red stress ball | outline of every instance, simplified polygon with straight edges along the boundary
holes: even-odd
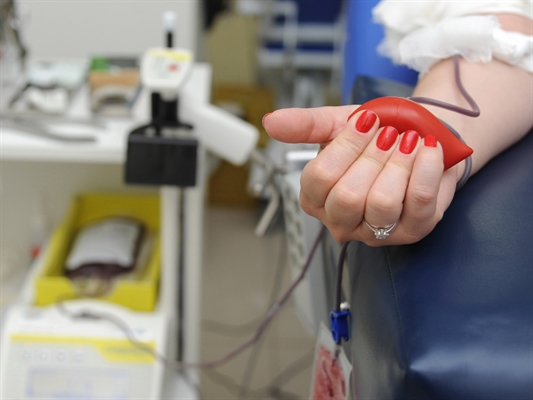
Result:
[[[433,135],[442,146],[444,155],[444,169],[448,169],[471,155],[474,151],[458,138],[436,117],[429,111],[418,103],[404,98],[396,97],[382,97],[367,102],[360,106],[348,119],[357,112],[367,109],[371,110],[377,114],[380,119],[380,127],[387,126],[393,126],[401,133],[410,130],[414,130],[418,132],[423,139],[427,135]]]

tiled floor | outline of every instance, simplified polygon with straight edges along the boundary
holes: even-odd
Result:
[[[287,288],[291,280],[288,271],[283,231],[279,226],[260,239],[254,235],[254,229],[259,217],[259,212],[255,210],[230,208],[211,208],[206,213],[206,245],[204,255],[203,295],[202,360],[216,360],[251,337],[271,303],[272,292],[280,293]],[[307,399],[309,394],[312,362],[315,340],[303,328],[297,318],[293,304],[289,301],[265,332],[264,336],[257,344],[228,363],[213,370],[201,371],[201,399]]]

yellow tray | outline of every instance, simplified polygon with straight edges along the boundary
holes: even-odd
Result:
[[[64,266],[74,238],[77,231],[90,223],[108,217],[118,216],[129,217],[142,221],[149,232],[153,234],[155,239],[152,252],[149,258],[148,264],[135,280],[125,280],[117,279],[108,295],[99,297],[99,299],[122,305],[136,311],[152,311],[157,303],[161,259],[159,235],[160,215],[160,206],[159,197],[154,195],[109,194],[90,193],[77,196],[73,201],[68,212],[60,224],[53,233],[43,260],[44,264],[35,282],[35,305],[44,306],[52,304],[61,299],[76,298],[76,292],[71,280],[64,275]]]

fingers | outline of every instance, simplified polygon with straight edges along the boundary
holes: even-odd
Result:
[[[310,214],[321,213],[330,192],[334,188],[363,152],[373,137],[378,128],[379,122],[376,114],[371,111],[362,111],[351,118],[333,141],[319,153],[317,157],[309,162],[302,172],[301,183],[300,201],[303,209]]]
[[[420,237],[423,232],[424,237],[435,225],[442,217],[442,212],[438,211],[439,191],[442,185],[444,171],[441,162],[443,159],[441,147],[431,135],[424,139],[424,144],[421,148],[414,165],[404,202],[401,224],[405,235],[409,235],[415,237]]]
[[[427,235],[441,218],[454,195],[456,172],[449,170],[444,173],[442,148],[431,135],[421,139],[416,131],[410,131],[400,134],[392,127],[379,128],[379,118],[370,110],[356,112],[347,123],[346,118],[354,111],[354,106],[341,107],[326,107],[314,109],[291,109],[279,110],[264,117],[263,126],[273,138],[287,142],[300,142],[325,144],[315,159],[311,160],[303,170],[301,178],[300,205],[304,211],[322,221],[338,241],[360,240],[370,245],[383,245],[413,243]],[[374,231],[366,225],[365,220],[374,227],[383,228],[396,224],[386,239],[378,239]]]
[[[357,160],[351,166],[331,191],[326,201],[325,210],[331,221],[339,232],[346,228],[346,236],[362,222],[369,195],[374,184],[381,174],[389,159],[396,149],[399,138],[399,133],[394,127],[386,126],[378,131],[377,135],[371,141]]]
[[[448,171],[443,174],[443,157],[442,148],[432,136],[422,141],[416,131],[408,131],[400,135],[392,128],[386,127],[377,131],[375,137],[370,140],[365,148],[325,195],[324,206],[314,205],[315,216],[323,221],[338,241],[359,240],[371,245],[383,245],[413,243],[427,235],[441,218],[453,197],[455,184],[454,174]],[[368,227],[365,221],[377,228],[384,228],[396,224],[386,239],[378,239],[374,231]],[[343,137],[341,133],[324,151],[335,148]]]
[[[325,143],[330,141],[336,137],[346,124],[347,118],[358,106],[349,105],[351,106],[333,107],[325,107],[305,109],[294,108],[277,110],[263,117],[263,126],[269,135],[273,138],[280,141],[288,143]]]
[[[381,245],[414,243],[430,233],[440,219],[453,198],[455,183],[454,173],[449,171],[444,174],[442,148],[433,136],[427,136],[420,141],[412,130],[404,133],[399,146],[391,157],[373,186],[369,194],[365,211],[365,220],[376,227],[384,228],[396,224],[387,239],[378,239],[373,231],[365,224],[361,224],[358,228],[359,239],[371,245]]]
[[[409,184],[415,161],[419,148],[420,137],[416,131],[411,130],[402,134],[399,144],[394,151],[382,171],[376,179],[371,188],[368,196],[364,214],[365,219],[374,226],[383,227],[391,226],[399,221],[403,210],[403,204],[406,192]]]

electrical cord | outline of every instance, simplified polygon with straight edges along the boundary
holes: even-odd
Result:
[[[342,282],[344,266],[345,259],[348,246],[350,242],[346,242],[342,244],[342,245],[337,265],[337,274],[335,290],[335,300],[334,305],[336,313],[341,311],[342,297]]]

